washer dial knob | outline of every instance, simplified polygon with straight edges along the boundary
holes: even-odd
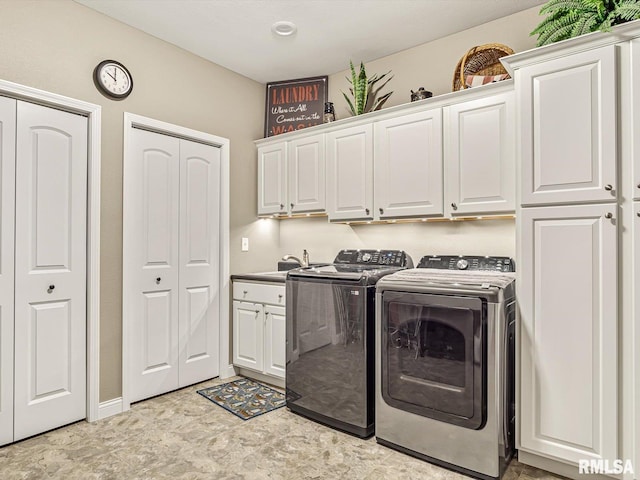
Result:
[[[367,262],[369,262],[371,259],[371,254],[367,252],[364,252],[362,256],[362,261]]]
[[[467,260],[463,259],[461,259],[457,261],[456,265],[459,270],[463,270],[467,269],[469,264]]]

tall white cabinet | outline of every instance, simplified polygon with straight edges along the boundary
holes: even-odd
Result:
[[[637,414],[640,403],[640,378],[637,374],[639,335],[637,291],[639,270],[638,265],[638,198],[638,125],[640,62],[638,43],[640,29],[634,22],[616,27],[612,34],[597,33],[515,55],[504,59],[515,80],[517,98],[520,172],[519,177],[520,191],[517,226],[519,330],[519,426],[517,434],[520,461],[578,479],[580,461],[607,461],[612,468],[615,459],[636,461],[636,474],[624,473],[620,478],[637,479],[640,424]]]
[[[0,96],[0,423],[0,444],[11,442],[82,419],[86,418],[86,313],[87,191],[88,125],[86,117]]]
[[[133,128],[131,132],[130,147],[125,165],[124,208],[124,258],[123,307],[124,321],[127,326],[130,356],[128,384],[130,401],[136,401],[217,376],[219,371],[220,234],[220,179],[221,165],[220,148],[154,132]]]

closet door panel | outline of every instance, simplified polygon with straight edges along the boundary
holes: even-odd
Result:
[[[15,192],[15,135],[16,101],[5,97],[0,97],[0,445],[13,442],[13,374],[14,364],[13,360],[14,314],[14,234]]]
[[[123,299],[125,322],[129,326],[130,376],[128,383],[132,402],[178,388],[178,302],[179,152],[180,139],[134,128],[131,132],[130,160],[124,164],[124,180],[123,251],[124,266]]]
[[[85,117],[24,102],[17,102],[16,168],[15,281],[15,344],[21,347],[15,349],[15,440],[82,419],[86,417],[86,215],[87,193],[87,121]]]
[[[179,359],[180,385],[184,386],[214,377],[219,374],[218,346],[219,342],[219,248],[220,174],[221,160],[219,148],[185,140],[180,140],[180,224],[179,327],[180,336]]]

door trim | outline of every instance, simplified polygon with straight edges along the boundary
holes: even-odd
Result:
[[[219,276],[220,295],[219,310],[219,375],[221,379],[236,375],[229,357],[230,322],[229,317],[229,256],[230,252],[229,247],[230,164],[230,143],[229,139],[198,131],[124,111],[123,164],[129,161],[129,149],[131,141],[131,132],[133,128],[137,128],[215,146],[220,148],[221,167],[220,176],[220,242],[219,263],[220,267]],[[122,352],[122,411],[129,410],[131,404],[129,387],[130,375],[129,353],[130,349],[129,334],[130,327],[126,321],[125,312],[126,305],[123,299]],[[127,260],[123,247],[123,272],[126,270]],[[125,294],[125,278],[123,274],[123,298]],[[123,239],[126,226],[123,222]],[[126,180],[123,176],[123,185]]]
[[[100,231],[101,171],[101,106],[7,81],[0,79],[0,94],[13,98],[63,110],[68,112],[80,114],[88,118],[87,225],[87,385],[87,421],[91,422],[99,419],[99,397],[100,377],[99,372],[100,352]]]

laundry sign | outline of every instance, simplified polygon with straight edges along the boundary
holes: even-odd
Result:
[[[265,138],[280,134],[295,131],[323,123],[323,111],[328,93],[328,76],[320,76],[300,79],[267,83],[266,96]]]

